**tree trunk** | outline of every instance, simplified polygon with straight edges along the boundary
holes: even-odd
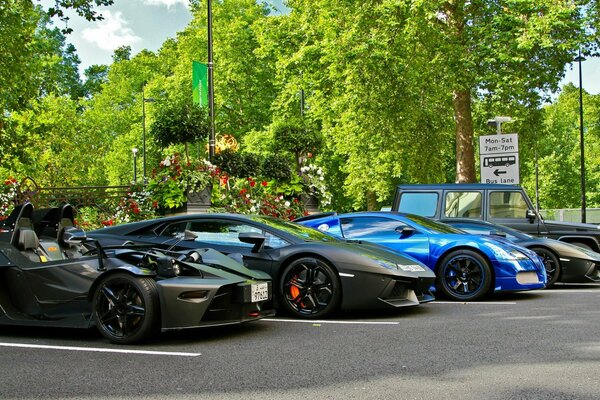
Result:
[[[465,89],[454,91],[453,102],[456,127],[456,183],[475,183],[476,179],[474,155],[474,147],[473,142],[474,134],[471,110],[471,100],[470,91]]]
[[[375,192],[373,191],[367,191],[367,210],[369,211],[373,211],[378,209],[377,204],[378,206],[377,200],[377,196]]]

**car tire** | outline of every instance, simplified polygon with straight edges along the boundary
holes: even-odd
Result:
[[[93,312],[97,328],[101,334],[113,343],[124,344],[129,344],[147,339],[157,332],[160,321],[160,307],[156,282],[152,278],[134,276],[127,273],[115,273],[104,278],[97,287],[93,296]]]
[[[545,248],[539,247],[534,247],[529,248],[541,257],[546,271],[547,279],[546,288],[551,287],[558,279],[560,275],[561,269],[559,260],[553,252]]]
[[[337,272],[326,262],[317,258],[307,257],[295,260],[285,267],[281,276],[279,291],[281,295],[280,305],[287,312],[294,316],[307,319],[321,318],[334,312],[339,306],[342,297],[341,286]]]
[[[484,296],[490,291],[492,283],[492,272],[490,264],[488,260],[478,253],[470,250],[457,250],[446,255],[442,260],[439,265],[436,282],[437,288],[447,297],[453,300],[466,301],[471,301],[479,299]]]

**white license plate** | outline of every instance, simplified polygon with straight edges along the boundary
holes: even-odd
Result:
[[[268,283],[265,282],[261,283],[251,284],[251,302],[257,302],[267,300],[269,299]]]

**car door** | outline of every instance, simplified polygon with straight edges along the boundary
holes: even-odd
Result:
[[[15,307],[25,314],[38,319],[64,320],[71,319],[70,325],[86,326],[87,322],[85,316],[90,314],[91,307],[87,297],[90,287],[99,274],[97,256],[92,256],[74,260],[64,260],[45,262],[34,262],[23,257],[19,262],[19,266],[9,268],[4,271],[4,277],[12,303]]]
[[[343,234],[346,239],[357,240],[364,240],[379,244],[409,255],[428,265],[429,259],[429,238],[427,234],[421,232],[412,225],[400,220],[383,216],[355,216],[340,218],[341,227]]]
[[[242,255],[244,263],[248,268],[260,270],[270,274],[272,267],[272,259],[267,251],[263,251],[256,253],[252,252],[253,245],[239,240],[239,233],[259,233],[265,235],[265,250],[281,244],[281,239],[265,231],[259,227],[243,221],[211,218],[200,218],[176,222],[166,225],[163,230],[157,233],[159,237],[172,242],[180,248],[212,248],[226,254],[238,253]],[[193,232],[197,237],[193,241],[183,240],[176,242],[175,237],[181,238],[186,230]]]
[[[505,225],[517,230],[536,236],[548,234],[539,230],[544,227],[540,222],[540,218],[536,216],[533,221],[527,218],[527,212],[534,209],[533,205],[531,204],[521,191],[516,191],[488,190],[488,205],[489,203],[487,220],[494,224]]]

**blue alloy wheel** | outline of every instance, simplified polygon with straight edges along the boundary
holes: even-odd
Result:
[[[440,264],[437,286],[446,296],[454,300],[475,300],[487,294],[490,290],[492,281],[491,270],[489,263],[486,259],[477,253],[469,250],[459,250],[446,255]]]
[[[319,318],[331,313],[338,308],[341,298],[341,290],[339,280],[334,269],[322,260],[314,258],[301,258],[290,263],[285,269],[282,275],[280,290],[283,295],[283,305],[288,312],[296,316],[300,316],[304,318]]]

